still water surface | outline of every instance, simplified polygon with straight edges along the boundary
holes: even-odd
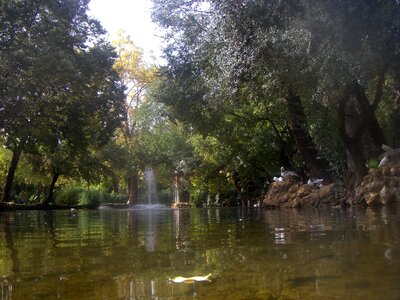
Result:
[[[17,299],[368,299],[400,299],[400,222],[399,209],[382,208],[375,210],[366,209],[292,210],[237,209],[197,209],[121,210],[101,209],[94,211],[21,211],[0,213],[0,300]],[[186,277],[204,275],[211,273],[211,282],[174,283],[168,280],[180,275]]]

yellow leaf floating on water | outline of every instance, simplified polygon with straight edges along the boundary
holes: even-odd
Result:
[[[211,273],[205,276],[199,276],[187,277],[183,277],[179,276],[172,279],[171,280],[172,282],[177,283],[194,283],[195,281],[199,282],[204,281],[212,281],[208,278],[211,276]]]

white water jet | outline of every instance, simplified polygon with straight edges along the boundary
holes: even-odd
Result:
[[[159,204],[158,201],[157,191],[156,187],[156,183],[153,169],[151,168],[146,168],[144,172],[147,196],[147,201],[148,199],[147,205],[151,206]]]
[[[159,204],[157,192],[156,183],[154,172],[152,168],[146,168],[144,171],[144,181],[146,189],[145,190],[145,199],[148,201],[142,201],[142,203],[136,204],[129,209],[131,209],[139,211],[143,210],[144,211],[162,209],[168,208],[163,204]]]
[[[175,174],[173,186],[173,201],[174,203],[178,203],[180,202],[179,193],[179,177],[177,173],[177,171]]]

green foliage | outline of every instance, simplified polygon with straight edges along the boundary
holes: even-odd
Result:
[[[90,208],[97,208],[104,201],[105,197],[105,195],[103,191],[96,189],[85,189],[80,193],[79,198],[78,204],[85,207]]]
[[[105,203],[111,203],[122,204],[127,202],[128,196],[129,195],[123,194],[117,194],[113,193],[109,194],[105,193],[103,198],[101,199],[101,203],[107,204]]]
[[[56,203],[58,204],[70,206],[74,206],[80,204],[80,200],[81,196],[85,191],[85,189],[81,187],[74,186],[70,186],[63,188],[57,192],[56,197]]]
[[[31,165],[43,175],[64,175],[77,177],[94,173],[93,160],[90,155],[95,149],[107,143],[123,119],[124,88],[118,75],[112,68],[117,55],[111,46],[103,38],[104,31],[98,23],[87,15],[88,0],[72,0],[64,3],[45,0],[22,2],[13,0],[0,3],[1,46],[0,59],[0,133],[4,146],[17,153],[24,152],[31,161]],[[14,179],[9,177],[8,184]]]
[[[44,0],[25,2],[11,0],[0,2],[0,133],[2,149],[0,153],[0,178],[4,183],[12,152],[23,151],[15,175],[15,199],[40,198],[51,177],[60,179],[67,188],[58,193],[57,200],[69,205],[78,204],[94,207],[103,202],[125,202],[128,196],[118,193],[127,191],[127,178],[138,178],[145,167],[152,166],[156,173],[162,202],[169,202],[172,196],[171,187],[174,177],[178,174],[181,193],[189,192],[195,205],[216,205],[237,204],[238,199],[254,198],[265,192],[266,182],[277,176],[282,165],[307,172],[307,161],[293,132],[293,119],[286,101],[289,90],[300,96],[306,116],[296,116],[315,145],[320,157],[328,161],[337,178],[343,179],[347,172],[346,145],[338,112],[339,103],[356,101],[346,93],[349,85],[358,85],[366,100],[364,104],[356,103],[358,116],[345,115],[355,123],[362,119],[362,152],[373,166],[377,155],[373,136],[367,136],[369,120],[377,119],[391,145],[399,145],[400,115],[398,92],[400,84],[399,33],[400,3],[395,0],[385,1],[302,1],[154,0],[153,18],[165,29],[165,57],[167,64],[158,70],[144,59],[143,50],[136,46],[128,35],[122,32],[114,43],[115,49],[105,42],[101,25],[87,15],[87,0],[72,0],[62,4]],[[71,186],[71,179],[85,180],[91,187],[87,190]],[[92,188],[95,183],[103,188]]]
[[[160,203],[168,205],[172,202],[173,196],[172,188],[171,187],[167,187],[167,188],[159,190],[158,193],[158,199]]]
[[[9,150],[4,147],[0,147],[0,182],[5,182],[5,180],[7,173],[9,161],[11,160],[12,154]]]
[[[375,117],[374,105],[379,106],[378,113],[379,120],[392,140],[396,140],[395,127],[399,115],[398,100],[395,95],[399,85],[398,75],[399,65],[399,24],[400,5],[398,1],[311,1],[201,1],[154,0],[153,18],[166,30],[164,51],[168,66],[161,69],[162,76],[155,93],[157,99],[171,108],[172,116],[191,126],[194,133],[201,133],[203,137],[191,137],[194,152],[201,161],[195,175],[206,183],[204,189],[214,190],[212,181],[216,178],[215,174],[220,172],[231,178],[240,192],[263,189],[265,180],[279,174],[279,166],[285,165],[307,171],[306,154],[298,155],[298,143],[290,129],[292,120],[285,104],[286,93],[292,89],[301,97],[306,113],[303,130],[311,136],[321,157],[327,162],[337,178],[343,179],[346,173],[346,142],[339,131],[338,102],[342,101],[348,84],[356,81],[366,94],[369,103],[365,103],[366,124]],[[367,155],[371,155],[371,148],[376,147],[373,140],[365,138],[363,148]],[[383,71],[385,81],[383,95],[381,100],[379,80]]]
[[[192,199],[192,204],[196,207],[202,207],[207,205],[208,195],[209,197],[209,195],[205,189],[197,189],[193,189],[193,190],[191,194],[192,196],[191,201]]]
[[[70,206],[82,206],[88,208],[97,208],[100,204],[113,203],[126,203],[127,197],[125,194],[106,193],[102,188],[96,187],[85,188],[78,185],[70,185],[57,192],[56,197],[56,203],[58,204]]]

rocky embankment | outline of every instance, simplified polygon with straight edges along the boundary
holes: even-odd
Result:
[[[384,152],[381,156],[381,160],[378,168],[369,170],[369,174],[363,178],[363,180],[359,186],[355,188],[354,196],[349,197],[349,203],[355,205],[359,204],[371,206],[386,205],[393,204],[400,201],[400,148],[396,149],[393,149],[385,145],[381,145]]]
[[[263,201],[263,205],[270,208],[279,207],[284,207],[297,208],[306,206],[307,207],[318,207],[325,204],[331,206],[344,205],[346,200],[346,195],[344,187],[340,184],[334,183],[324,186],[318,187],[307,184],[304,184],[295,180],[283,180],[285,181],[273,182],[270,186],[269,190]]]
[[[400,166],[398,162],[391,162],[379,168],[370,170],[368,175],[364,177],[362,183],[357,187],[356,187],[354,196],[349,198],[349,203],[354,205],[355,204],[367,205],[369,206],[386,205],[400,201],[400,181],[399,177],[400,173]]]
[[[283,181],[273,182],[263,201],[264,206],[269,207],[301,207],[305,206],[312,207],[317,207],[324,204],[332,206],[345,205],[363,205],[368,206],[389,205],[400,201],[400,149],[393,149],[383,144],[382,148],[385,152],[381,156],[381,161],[378,168],[370,169],[368,175],[364,177],[362,182],[352,192],[347,193],[343,185],[339,183],[333,183],[325,186],[317,187],[299,182],[297,177],[285,178]]]

